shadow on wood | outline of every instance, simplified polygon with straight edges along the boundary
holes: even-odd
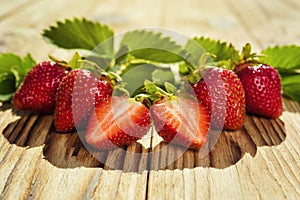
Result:
[[[71,168],[84,166],[87,167],[99,167],[107,170],[114,169],[119,169],[128,172],[142,172],[146,170],[182,169],[186,168],[205,167],[212,167],[222,169],[235,164],[247,153],[254,157],[259,146],[271,146],[278,145],[285,140],[286,134],[283,122],[279,119],[268,119],[251,115],[248,115],[246,122],[243,128],[237,131],[223,131],[218,139],[217,143],[211,147],[209,153],[205,156],[198,150],[186,150],[174,145],[168,145],[163,142],[152,149],[145,149],[141,144],[137,143],[131,145],[123,149],[118,149],[107,152],[89,152],[85,147],[76,132],[62,134],[56,132],[53,126],[53,115],[39,115],[26,112],[12,111],[21,118],[7,125],[2,133],[10,143],[23,147],[34,147],[44,145],[44,155],[47,160],[54,165],[60,168]],[[1,108],[2,111],[11,109],[11,105],[4,104]]]

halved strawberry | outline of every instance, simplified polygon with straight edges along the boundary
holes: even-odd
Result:
[[[149,130],[151,125],[150,113],[147,107],[141,103],[134,100],[126,97],[121,97],[116,96],[109,98],[106,101],[102,101],[95,109],[91,116],[86,133],[85,138],[88,144],[100,150],[104,150],[115,149],[113,148],[129,145],[136,141],[146,134]]]
[[[77,127],[83,127],[87,125],[90,113],[93,107],[97,105],[112,95],[113,90],[113,86],[112,82],[106,76],[98,77],[88,70],[80,69],[74,69],[64,78],[59,86],[58,91],[56,97],[56,106],[54,114],[54,124],[57,131],[62,132],[68,132],[73,130]]]
[[[59,85],[63,77],[67,75],[68,71],[55,62],[50,61],[46,61],[38,64],[31,69],[27,74],[22,85],[18,89],[13,98],[13,104],[16,109],[23,110],[27,110],[36,112],[41,113],[53,113],[55,106],[55,96]]]
[[[207,109],[196,101],[188,99],[181,97],[175,97],[171,98],[165,98],[162,100],[155,103],[151,108],[152,117],[153,119],[155,128],[158,133],[166,142],[170,142],[187,148],[193,148],[198,149],[202,147],[206,143],[208,139],[208,134],[210,123],[210,118]]]

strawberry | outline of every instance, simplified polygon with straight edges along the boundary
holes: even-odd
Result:
[[[141,103],[132,99],[122,96],[116,96],[109,98],[105,101],[102,101],[95,109],[91,116],[86,133],[85,138],[88,144],[100,150],[107,150],[132,144],[143,136],[149,131],[151,124],[150,113],[147,107]]]
[[[281,88],[281,81],[280,76],[276,69],[268,65],[264,64],[253,64],[249,63],[244,63],[237,66],[236,71],[242,83],[245,92],[246,104],[246,108],[247,112],[271,118],[275,118],[279,117],[282,113],[283,109],[282,105]]]
[[[196,96],[199,101],[208,109],[211,116],[211,122],[215,127],[220,128],[223,126],[224,129],[231,130],[236,130],[242,127],[246,119],[245,102],[245,96],[241,81],[233,71],[225,69],[219,68],[207,68],[202,73],[202,79],[192,86]]]
[[[181,97],[176,97],[174,98],[164,98],[154,104],[151,108],[151,112],[154,123],[155,128],[158,133],[166,142],[170,142],[187,148],[199,149],[207,142],[208,138],[208,134],[210,123],[210,118],[207,109],[196,101],[189,99]]]
[[[74,69],[64,78],[59,86],[58,91],[56,97],[56,106],[54,114],[54,124],[57,131],[62,132],[68,132],[74,130],[76,124],[76,127],[83,127],[87,124],[89,117],[90,112],[93,108],[95,106],[107,98],[112,95],[113,89],[113,85],[109,78],[103,76],[99,78],[88,70],[78,69]]]
[[[55,106],[55,96],[59,85],[63,77],[69,72],[56,63],[51,61],[45,61],[47,62],[42,62],[33,67],[27,74],[22,85],[18,89],[15,94],[13,98],[13,104],[16,109],[33,111],[39,113],[53,113]]]

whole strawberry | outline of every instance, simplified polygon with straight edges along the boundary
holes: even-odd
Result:
[[[97,105],[91,116],[86,133],[85,138],[88,144],[100,150],[107,150],[129,145],[136,141],[146,134],[149,130],[151,125],[150,113],[147,107],[141,103],[123,96],[113,96],[115,97],[108,98],[107,101],[103,101]]]
[[[77,127],[85,126],[87,124],[91,110],[100,103],[104,100],[111,96],[113,91],[113,85],[111,81],[107,78],[103,76],[98,77],[88,70],[82,69],[74,69],[65,77],[64,77],[59,86],[58,91],[56,97],[56,106],[54,114],[54,124],[57,131],[62,132],[67,132],[72,131]]]
[[[165,98],[162,100],[155,103],[151,108],[151,112],[154,123],[155,128],[158,133],[166,142],[179,145],[188,148],[199,149],[207,142],[210,123],[210,118],[207,109],[195,100],[193,100],[181,97],[175,97],[171,98]]]
[[[33,111],[39,113],[53,113],[55,106],[55,100],[57,89],[63,77],[67,75],[68,71],[56,63],[51,61],[42,62],[33,67],[27,74],[22,85],[18,89],[13,98],[13,104],[16,109],[23,110]]]
[[[211,124],[218,128],[223,128],[229,130],[236,130],[242,127],[246,119],[245,102],[245,95],[242,84],[237,76],[233,71],[225,69],[219,68],[208,68],[203,70],[202,74],[202,79],[192,86],[196,96],[199,101],[208,109],[211,116]]]
[[[245,93],[246,103],[246,108],[247,112],[271,118],[275,118],[279,117],[282,113],[283,109],[282,105],[281,88],[281,81],[280,76],[276,69],[268,65],[264,64],[257,64],[246,63],[239,65],[236,69],[238,76],[242,82]]]

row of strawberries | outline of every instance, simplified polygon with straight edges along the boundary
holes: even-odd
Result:
[[[80,128],[84,129],[86,142],[99,150],[108,150],[116,147],[129,145],[141,138],[149,131],[152,121],[157,132],[165,141],[189,148],[200,148],[207,142],[209,130],[215,128],[219,129],[236,130],[241,128],[245,121],[247,112],[271,118],[278,118],[282,113],[281,86],[279,74],[274,68],[265,64],[258,64],[244,63],[237,66],[235,71],[214,67],[206,68],[201,71],[201,79],[195,83],[189,83],[198,101],[185,95],[178,95],[170,94],[150,82],[145,82],[144,94],[132,99],[124,95],[116,96],[112,95],[118,81],[115,77],[105,74],[97,75],[86,69],[69,69],[50,60],[39,64],[32,68],[26,76],[23,83],[13,97],[13,104],[16,109],[33,111],[39,113],[54,113],[54,126],[58,132],[70,132]]]

